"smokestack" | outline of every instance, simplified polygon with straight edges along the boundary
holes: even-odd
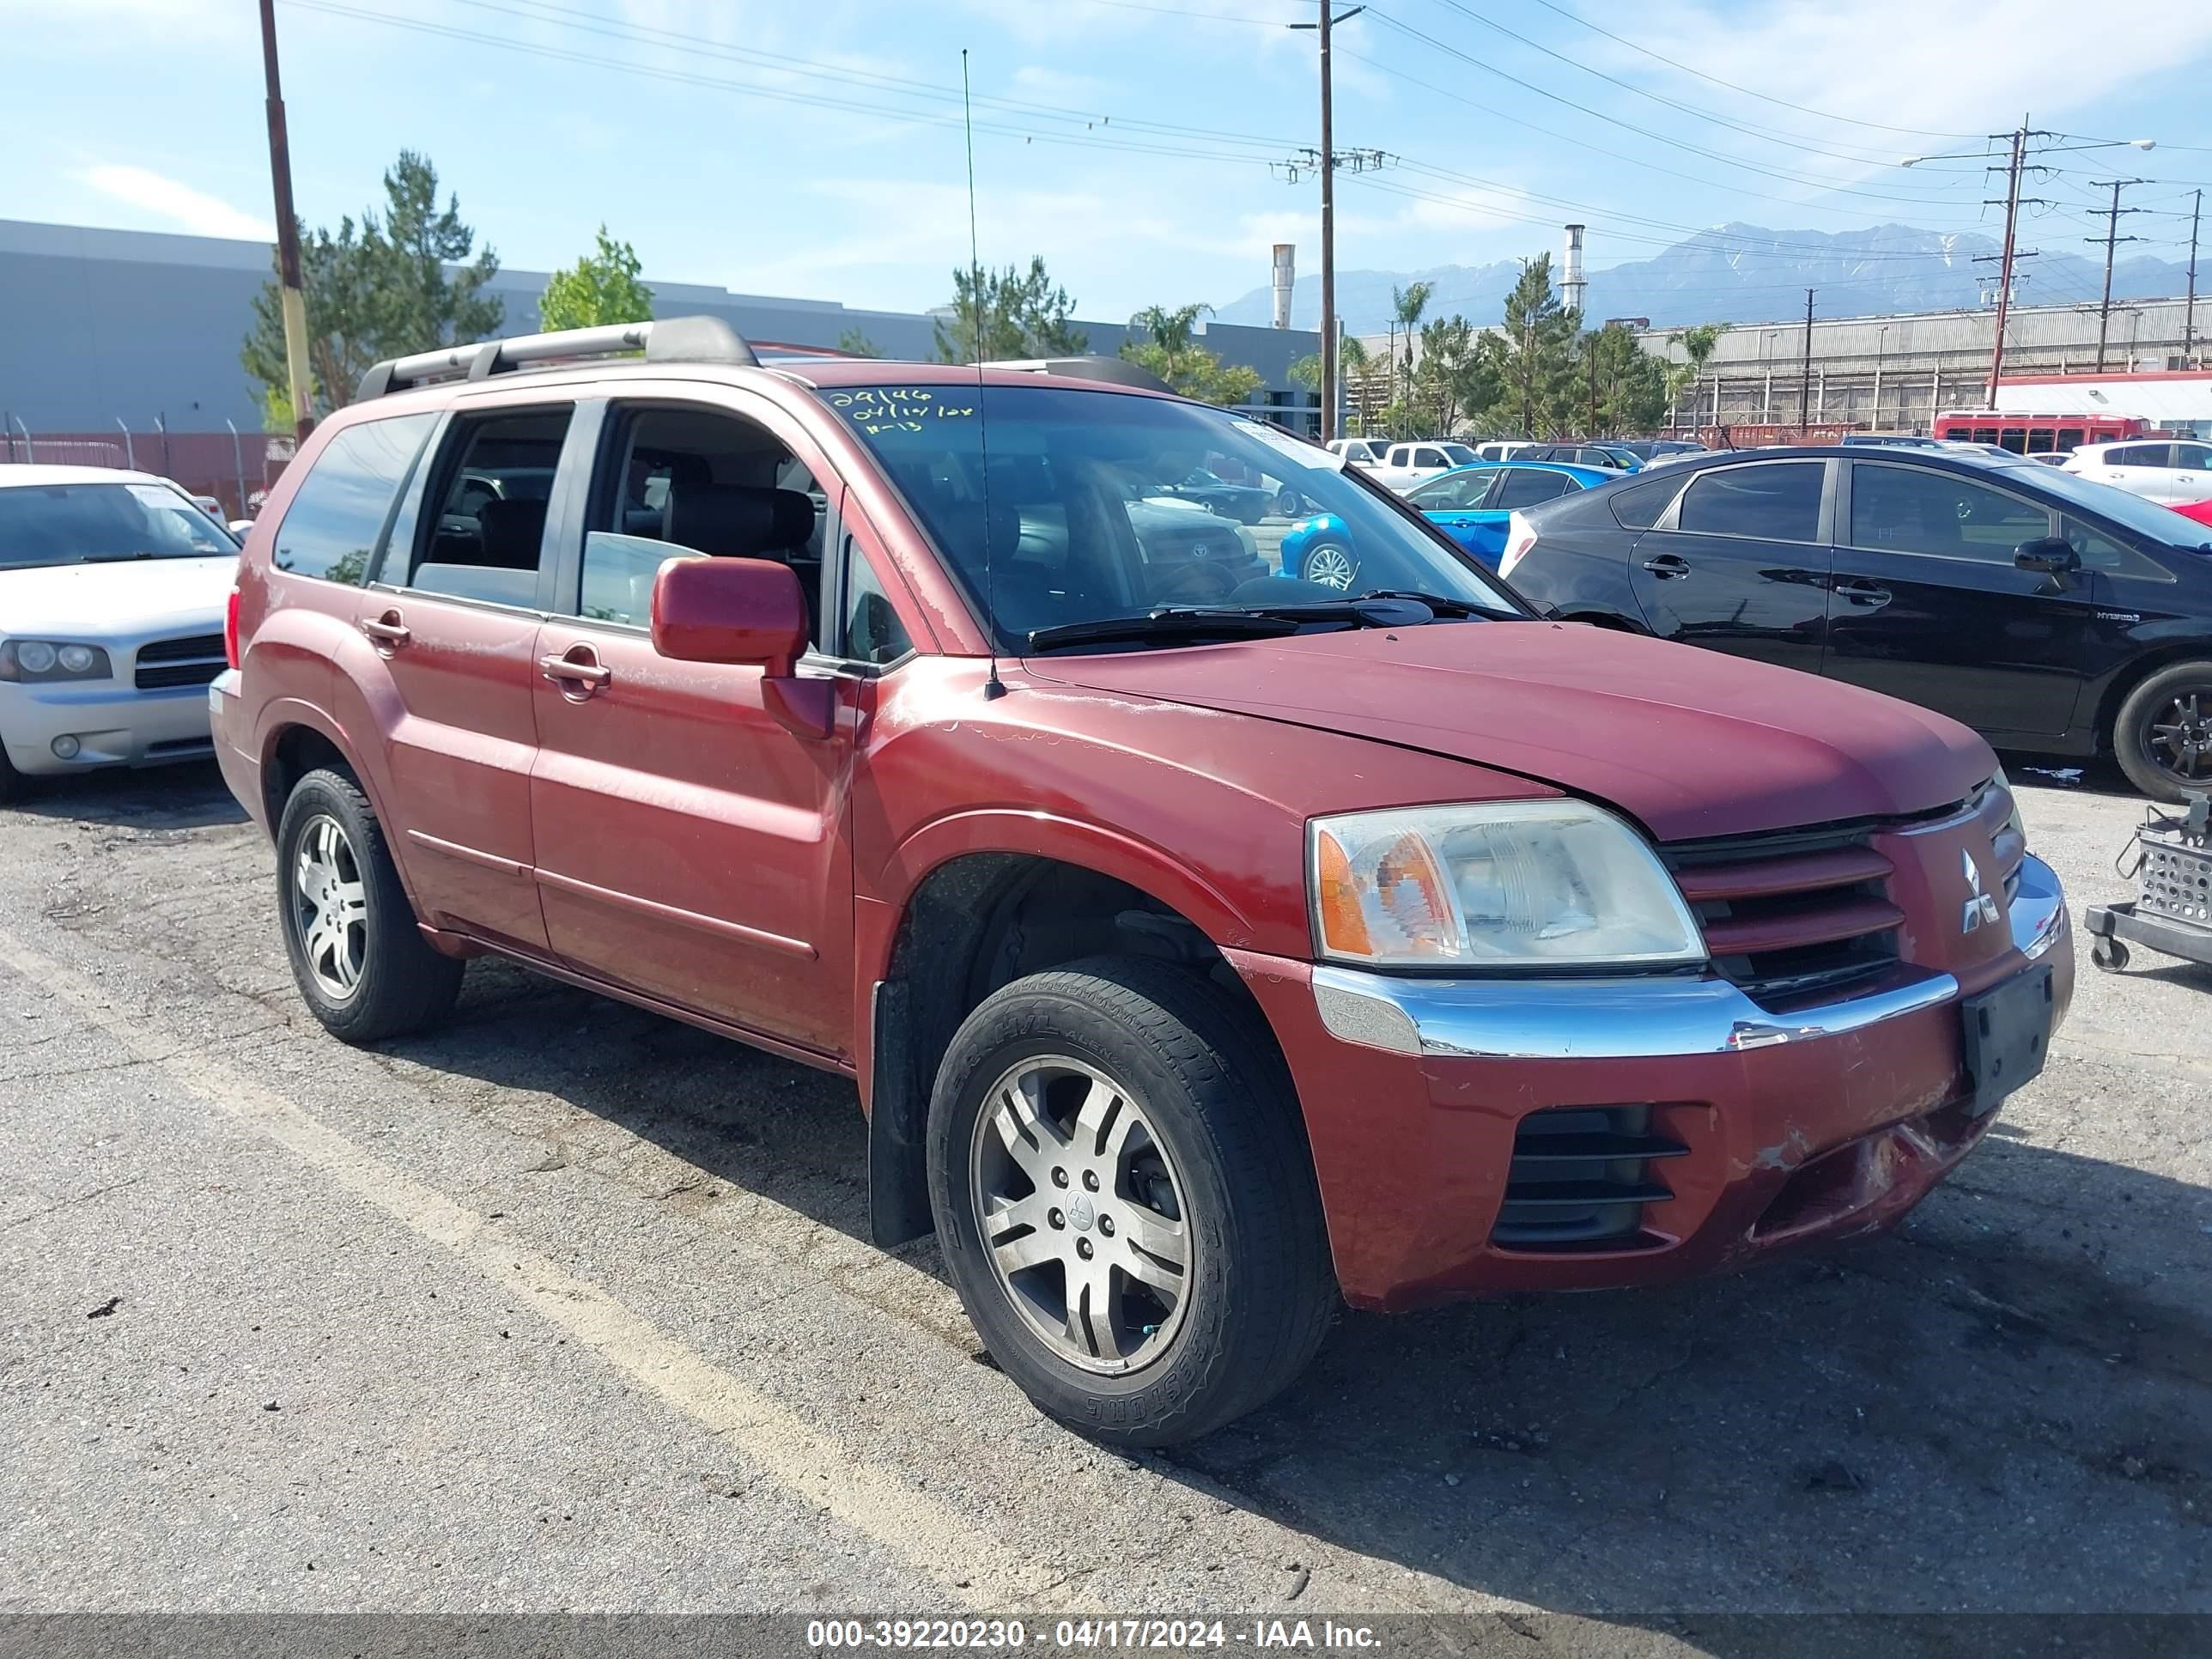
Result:
[[[1273,246],[1273,327],[1285,330],[1291,326],[1295,277],[1295,249],[1293,245],[1279,244]]]
[[[1579,312],[1583,308],[1586,289],[1586,281],[1583,270],[1583,237],[1585,227],[1578,223],[1568,223],[1565,228],[1566,237],[1561,282],[1562,303],[1567,309]]]

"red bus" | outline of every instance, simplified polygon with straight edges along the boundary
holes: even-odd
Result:
[[[2068,453],[2086,444],[2140,437],[2150,432],[2151,423],[2143,417],[2094,414],[2031,414],[1984,410],[1945,411],[1937,415],[1933,428],[1934,437],[1996,444],[2019,453]]]

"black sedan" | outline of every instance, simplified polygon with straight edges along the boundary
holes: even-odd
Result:
[[[2212,787],[2212,532],[2163,506],[2048,468],[1941,452],[1836,447],[1721,453],[1686,460],[1528,510],[1510,528],[1501,568],[1516,589],[1555,616],[1698,644],[1872,688],[1945,713],[1979,730],[1998,748],[2084,757],[2108,753],[2145,793],[2165,799]]]
[[[1257,524],[1271,514],[1295,518],[1302,509],[1303,501],[1291,487],[1262,488],[1231,483],[1202,466],[1194,470],[1178,483],[1161,485],[1146,492],[1153,496],[1192,501],[1218,515],[1247,525]]]

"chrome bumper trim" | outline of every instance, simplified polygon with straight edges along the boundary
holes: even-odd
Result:
[[[2068,931],[2068,917],[2063,891],[2054,872],[2039,858],[2024,856],[2009,906],[2010,931],[2014,947],[2032,961],[2046,953]]]
[[[1526,980],[1423,979],[1320,966],[1312,975],[1324,1026],[1345,1041],[1437,1057],[1511,1059],[1648,1058],[1723,1054],[1844,1033],[1949,1000],[1959,994],[1955,979],[1942,973],[1886,992],[1781,1017],[1759,1007],[1734,984],[1720,979],[1663,977]]]

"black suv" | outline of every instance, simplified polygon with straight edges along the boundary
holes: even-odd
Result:
[[[1528,510],[1510,529],[1501,568],[1520,592],[1559,617],[1658,635],[1864,685],[1932,708],[1977,727],[1996,746],[2061,756],[2112,755],[2139,789],[2161,799],[2212,787],[2212,532],[2165,507],[2051,468],[1920,449],[1835,447],[1723,453],[1680,461],[1613,485]]]

